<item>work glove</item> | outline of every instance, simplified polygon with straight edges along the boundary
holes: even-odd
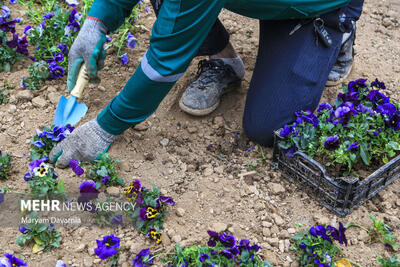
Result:
[[[71,159],[76,159],[80,161],[93,161],[97,157],[99,153],[105,151],[112,143],[117,136],[110,134],[101,128],[96,119],[90,121],[77,128],[65,139],[56,145],[51,151],[49,156],[51,161],[56,163],[56,167],[64,168],[68,166]]]
[[[93,82],[99,81],[97,74],[98,70],[101,70],[104,66],[104,62],[106,57],[106,53],[103,47],[106,41],[106,37],[107,29],[101,21],[90,18],[87,18],[82,27],[70,50],[68,57],[69,62],[68,71],[68,79],[67,84],[69,93],[73,89],[76,83],[81,65],[85,63],[90,80]]]

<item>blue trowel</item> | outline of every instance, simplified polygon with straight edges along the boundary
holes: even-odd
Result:
[[[56,111],[53,124],[57,126],[70,124],[72,126],[78,123],[86,113],[88,109],[84,103],[79,103],[78,100],[82,96],[83,90],[87,84],[89,79],[85,65],[86,64],[82,64],[78,76],[75,86],[70,93],[71,97],[68,99],[64,96],[60,97]]]

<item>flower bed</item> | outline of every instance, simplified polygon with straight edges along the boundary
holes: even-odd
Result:
[[[399,105],[381,92],[386,86],[377,80],[368,85],[365,80],[360,79],[343,88],[344,93],[339,93],[335,105],[325,103],[319,104],[317,117],[310,111],[296,112],[297,118],[295,123],[275,132],[275,140],[272,165],[283,172],[285,176],[298,182],[305,190],[319,199],[324,206],[342,216],[349,214],[354,209],[375,195],[399,177],[400,159],[398,155],[400,135],[400,116]],[[365,169],[373,173],[365,176]]]

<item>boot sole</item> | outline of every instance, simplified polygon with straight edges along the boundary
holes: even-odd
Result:
[[[182,96],[179,102],[179,106],[181,110],[191,115],[196,116],[204,116],[209,114],[213,112],[218,107],[220,103],[220,99],[213,105],[211,107],[203,109],[194,109],[187,106],[183,103]],[[236,88],[240,87],[242,80],[229,84],[226,88],[227,89],[223,89],[221,96],[229,92],[230,92]]]
[[[325,86],[327,87],[331,87],[339,85],[343,83],[348,77],[351,73],[353,68],[354,62],[353,60],[353,63],[348,72],[345,76],[335,81],[329,80],[328,79]]]

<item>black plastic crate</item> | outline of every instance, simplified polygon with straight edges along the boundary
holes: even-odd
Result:
[[[293,158],[285,156],[278,144],[282,139],[279,134],[281,130],[275,131],[273,154],[271,165],[282,172],[283,176],[296,183],[308,194],[317,198],[323,206],[343,217],[385,188],[400,176],[400,156],[398,156],[374,172],[364,179],[360,179],[355,177],[329,177],[324,167],[316,161],[312,159],[302,152],[295,152]]]

